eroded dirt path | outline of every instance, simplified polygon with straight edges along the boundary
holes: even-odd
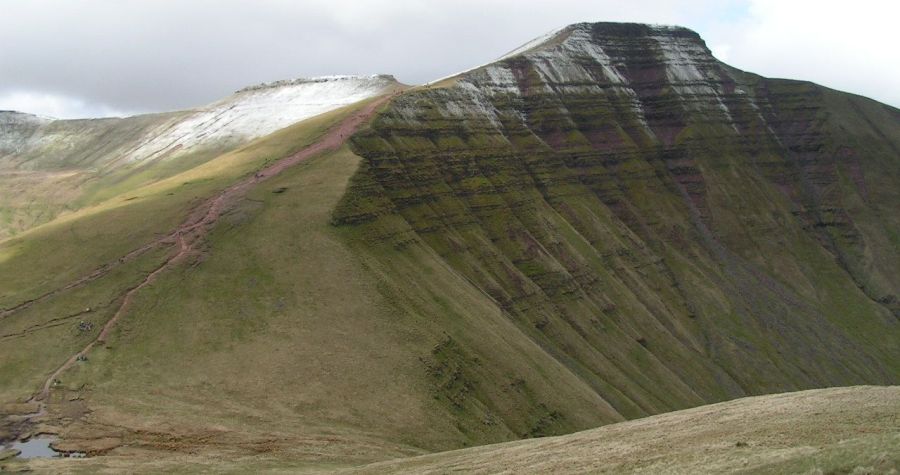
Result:
[[[340,148],[352,134],[374,115],[377,109],[392,98],[395,94],[377,98],[330,129],[314,143],[289,156],[279,160],[236,182],[193,208],[183,222],[171,232],[132,251],[116,261],[105,265],[78,279],[60,288],[1,312],[0,317],[8,315],[67,290],[84,285],[105,275],[114,268],[160,246],[172,246],[176,250],[138,283],[121,294],[119,305],[114,315],[104,325],[96,338],[78,352],[70,357],[47,378],[39,391],[28,401],[38,403],[39,411],[23,416],[29,419],[45,415],[47,400],[55,382],[82,357],[86,356],[95,346],[104,344],[117,323],[132,305],[135,295],[142,289],[151,284],[165,271],[197,254],[197,247],[216,224],[220,217],[234,206],[257,184],[277,175],[315,155]]]
[[[195,206],[187,218],[179,227],[168,233],[133,250],[116,260],[103,265],[67,284],[10,307],[0,310],[0,318],[11,315],[66,291],[79,287],[105,276],[112,270],[141,256],[149,251],[162,246],[173,246],[184,236],[191,237],[198,229],[205,228],[216,221],[223,211],[223,207],[232,204],[235,198],[242,196],[257,182],[265,180],[306,159],[321,152],[338,148],[365,122],[370,118],[379,107],[399,93],[394,93],[376,99],[328,131],[316,142],[292,155],[277,161],[260,170],[254,175],[242,179],[213,197]],[[194,245],[192,240],[188,245]]]

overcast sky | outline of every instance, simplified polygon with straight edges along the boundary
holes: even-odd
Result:
[[[566,24],[584,21],[630,21],[684,25],[699,32],[718,58],[735,66],[768,76],[805,79],[900,106],[900,54],[896,32],[900,8],[895,0],[700,0],[675,2],[670,0],[356,0],[0,0],[0,110],[10,109],[63,118],[120,115],[185,108],[214,101],[244,86],[274,80],[314,75],[388,73],[409,84],[420,83],[490,61],[534,37]]]

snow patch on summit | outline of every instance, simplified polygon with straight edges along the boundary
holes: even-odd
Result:
[[[500,65],[489,65],[483,70],[487,77],[487,81],[482,85],[485,92],[492,96],[499,94],[511,94],[515,96],[521,95],[517,81],[511,69]]]
[[[17,153],[27,146],[28,141],[38,128],[53,121],[52,118],[14,111],[0,111],[0,154]]]
[[[496,61],[500,61],[524,53],[545,43],[551,40],[568,27],[562,27],[553,30],[528,42],[498,58]]]
[[[695,41],[669,36],[651,36],[657,42],[664,61],[667,80],[679,95],[686,96],[711,98],[714,106],[723,114],[725,120],[735,132],[739,132],[731,112],[722,100],[720,92],[716,87],[720,80],[711,68],[709,62],[711,57],[708,51],[702,44]],[[703,107],[705,103],[694,100],[688,105],[697,111]]]
[[[701,58],[706,56],[707,54],[703,47],[693,42],[681,41],[669,36],[656,36],[652,38],[658,42],[660,50],[664,58],[667,77],[670,82],[699,82],[706,81],[707,77],[700,71],[696,58]]]
[[[569,28],[569,26],[558,28],[528,42],[496,59],[490,63],[483,64],[436,79],[425,83],[424,85],[428,86],[436,84],[448,79],[454,78],[469,73],[491,66],[495,63],[500,62],[504,60],[527,52],[551,40]]]
[[[393,85],[395,81],[392,77],[383,75],[368,76],[332,76],[281,81],[244,88],[228,98],[191,112],[188,117],[173,124],[168,124],[151,134],[128,155],[131,160],[152,159],[172,152],[206,144],[234,143],[264,136],[302,120],[378,95]]]
[[[627,82],[623,76],[615,69],[612,60],[602,47],[592,41],[590,32],[582,28],[576,28],[563,42],[556,47],[534,51],[524,54],[532,63],[547,82],[559,84],[572,83],[592,84],[598,81],[584,66],[585,64],[600,65],[605,82],[616,85],[621,85]]]

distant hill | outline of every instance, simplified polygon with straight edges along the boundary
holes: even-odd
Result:
[[[121,192],[164,178],[198,165],[227,151],[304,119],[383,93],[398,83],[389,75],[371,76],[335,76],[284,81],[248,87],[227,98],[206,106],[184,111],[119,118],[56,120],[18,112],[0,111],[0,239],[51,220],[61,211],[70,211],[108,198],[113,191]]]

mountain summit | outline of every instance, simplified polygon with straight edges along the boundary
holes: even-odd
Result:
[[[435,254],[508,316],[528,338],[559,362],[628,418],[744,395],[852,383],[896,382],[900,368],[897,235],[900,223],[891,209],[898,204],[900,112],[888,106],[806,82],[762,78],[716,61],[698,34],[683,28],[634,24],[584,23],[564,28],[488,64],[396,99],[368,130],[353,138],[354,150],[365,158],[333,220],[357,230],[371,247],[373,241]]]

